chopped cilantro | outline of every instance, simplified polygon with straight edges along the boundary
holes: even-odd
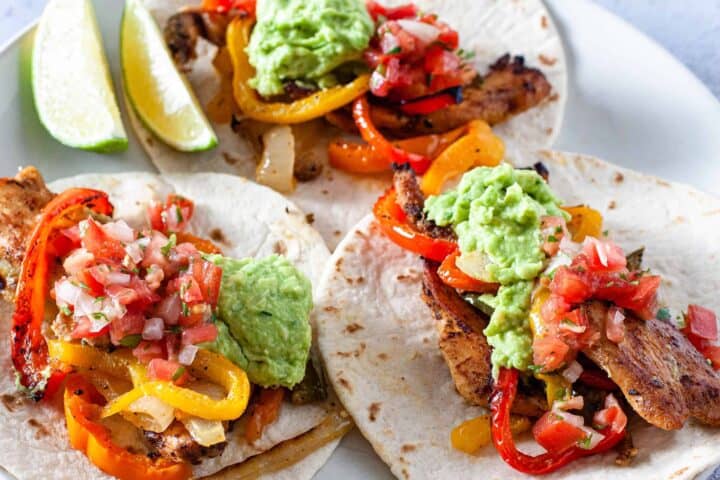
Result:
[[[399,46],[394,47],[394,48],[387,52],[389,54],[397,54],[402,52],[402,48]]]
[[[657,312],[656,317],[659,321],[660,320],[666,321],[671,319],[671,315],[669,309],[664,307],[665,308],[660,308]]]
[[[132,335],[127,335],[120,340],[119,345],[126,347],[133,348],[137,347],[142,339],[142,334],[130,334]]]
[[[91,314],[91,315],[94,320],[106,320],[107,322],[107,318],[106,315],[102,312],[95,312]]]
[[[169,240],[161,249],[162,254],[167,257],[169,254],[171,249],[175,247],[177,242],[177,238],[175,234],[174,233],[170,235]]]
[[[609,232],[608,230],[604,230],[602,233],[603,236],[606,237],[608,236]]]
[[[182,314],[184,317],[188,317],[189,315],[189,310],[188,305],[184,302],[182,302]]]
[[[180,207],[176,205],[175,207],[176,215],[176,219],[178,224],[182,223],[184,220],[184,216],[183,218],[182,212]]]
[[[68,305],[64,304],[59,307],[59,308],[62,314],[69,317],[70,316],[72,315],[72,311],[70,309]]]
[[[586,450],[590,449],[592,436],[593,434],[591,433],[586,437],[581,440],[578,441],[578,446],[581,448]]]
[[[547,241],[550,242],[558,242],[558,238],[553,235],[549,235],[547,238]]]
[[[180,366],[175,372],[172,377],[172,381],[174,382],[181,378],[180,377],[185,373],[185,368],[186,367]]]

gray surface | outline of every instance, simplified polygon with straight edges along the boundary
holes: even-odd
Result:
[[[661,44],[693,71],[710,89],[720,99],[720,29],[720,0],[593,0],[625,19]],[[26,25],[34,20],[40,13],[47,0],[0,0],[0,45],[4,44]],[[562,0],[570,3],[575,0]],[[192,4],[194,0],[187,0]]]

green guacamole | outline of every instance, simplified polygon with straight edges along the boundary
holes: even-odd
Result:
[[[548,215],[570,217],[559,208],[560,202],[543,179],[533,170],[514,170],[510,165],[504,164],[496,167],[479,167],[465,174],[457,188],[441,195],[428,198],[424,206],[429,218],[442,226],[451,225],[457,235],[461,254],[457,261],[458,267],[474,278],[502,284],[496,296],[484,295],[481,299],[494,310],[485,333],[493,349],[492,360],[494,367],[512,367],[526,371],[532,360],[532,337],[527,318],[529,311],[533,281],[543,269],[545,260],[540,229],[541,217]]]
[[[256,70],[256,75],[249,84],[265,97],[284,93],[283,82],[290,80],[312,87],[329,88],[338,82],[332,71],[346,62],[360,59],[363,52],[367,47],[375,26],[366,10],[364,1],[358,0],[259,0],[257,4],[257,22],[253,30],[247,50],[250,62]]]
[[[221,354],[245,370],[251,382],[264,387],[277,386],[292,387],[303,379],[308,358],[312,335],[309,317],[312,306],[312,293],[310,281],[284,257],[273,255],[263,259],[233,259],[215,255],[208,258],[223,269],[223,273],[218,304],[219,319],[217,323],[219,335],[215,341],[203,346]]]

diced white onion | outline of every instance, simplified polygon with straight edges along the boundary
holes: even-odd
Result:
[[[572,258],[565,253],[561,250],[558,254],[552,257],[549,262],[544,272],[547,275],[552,274],[555,270],[561,266],[569,266],[572,262]]]
[[[440,34],[440,30],[436,27],[420,21],[405,19],[400,19],[396,21],[403,29],[420,40],[425,44],[429,44],[436,40]]]
[[[583,371],[583,367],[576,361],[573,361],[562,373],[563,378],[564,378],[571,384],[577,381]]]
[[[586,437],[585,438],[590,440],[586,442],[588,443],[582,442],[578,443],[578,446],[583,449],[590,450],[594,448],[604,439],[604,435],[589,427],[584,426],[580,426],[581,430],[585,432]]]
[[[156,315],[164,320],[166,324],[171,325],[177,324],[182,308],[181,301],[177,292],[165,298],[157,305],[155,313]]]
[[[155,432],[164,432],[174,420],[175,416],[174,408],[157,398],[152,396],[143,396],[128,406],[128,411],[142,415],[137,420],[141,423],[142,428]]]
[[[127,254],[130,258],[135,264],[139,263],[143,259],[144,255],[143,248],[140,242],[147,239],[144,238],[128,244],[124,247]]]
[[[572,414],[553,408],[553,412],[560,417],[566,422],[570,424],[579,428],[584,428],[584,418],[580,415]]]
[[[66,258],[63,263],[63,267],[68,274],[73,275],[84,269],[94,261],[94,255],[84,248],[79,248],[72,251]]]
[[[146,319],[144,327],[142,333],[142,338],[145,340],[159,340],[163,338],[164,332],[164,323],[162,319],[154,317],[152,318]]]
[[[286,193],[293,192],[295,185],[294,172],[295,154],[294,139],[291,128],[285,125],[271,127],[262,137],[264,149],[262,155],[261,160],[256,169],[256,182],[268,186],[279,192]]]
[[[564,320],[560,322],[558,329],[568,331],[575,333],[584,333],[587,327],[583,325],[578,325],[571,321],[566,321]]]
[[[57,304],[73,305],[74,306],[78,303],[78,299],[83,292],[79,286],[75,285],[66,279],[64,279],[55,283],[55,293]]]
[[[151,289],[155,290],[159,288],[164,278],[164,273],[163,269],[159,266],[154,264],[148,267],[145,279]]]
[[[573,396],[567,400],[554,402],[552,407],[552,411],[557,412],[571,410],[578,410],[583,408],[584,404],[584,397],[580,396]]]
[[[192,364],[199,349],[196,345],[184,345],[178,355],[178,360],[181,364],[190,366]]]
[[[199,444],[206,447],[225,441],[225,431],[222,422],[217,420],[208,420],[195,417],[189,417],[186,419],[182,420],[182,422],[194,440]]]
[[[107,274],[106,279],[107,285],[113,285],[128,286],[132,277],[128,274],[120,272],[111,272]]]
[[[135,231],[123,220],[117,220],[119,221],[111,222],[101,225],[106,234],[111,237],[124,243],[129,243],[135,240]]]
[[[566,254],[568,258],[572,258],[579,254],[582,248],[581,244],[574,242],[567,236],[563,236],[559,243],[559,247],[560,251]]]

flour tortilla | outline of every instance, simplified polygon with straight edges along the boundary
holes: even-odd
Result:
[[[496,127],[496,132],[505,139],[509,153],[521,147],[532,150],[551,146],[560,129],[567,95],[567,66],[561,38],[541,0],[419,0],[415,2],[422,10],[439,13],[440,19],[459,30],[462,48],[469,52],[475,52],[474,63],[480,73],[486,72],[490,64],[507,52],[524,56],[528,64],[542,69],[553,87],[552,99]],[[309,182],[299,184],[288,197],[307,213],[315,215],[314,225],[332,250],[348,230],[366,214],[377,197],[388,185],[388,176],[364,176],[350,175],[326,165],[321,176]],[[220,142],[218,147],[208,152],[187,154],[176,152],[162,143],[143,127],[129,107],[131,123],[150,158],[162,173],[211,171],[229,173],[255,178],[256,153],[248,142],[232,131],[229,125],[213,125]],[[211,63],[217,48],[202,40],[198,46],[198,57],[187,75],[202,105],[207,105],[219,88],[219,79]],[[192,1],[188,0],[143,0],[162,28],[168,18]],[[329,126],[316,142],[321,158],[326,158],[326,144],[339,133]],[[405,0],[382,1],[387,5],[406,3]]]
[[[317,321],[320,347],[330,379],[355,422],[397,477],[409,479],[512,479],[525,477],[505,464],[491,445],[472,456],[453,449],[448,440],[452,428],[487,411],[467,404],[456,391],[447,366],[439,350],[437,336],[431,313],[420,297],[423,266],[418,256],[405,251],[384,237],[369,215],[337,247],[320,282]],[[542,160],[550,169],[550,184],[567,205],[587,204],[601,211],[610,236],[628,252],[645,245],[644,265],[664,278],[660,293],[660,303],[678,313],[693,302],[720,311],[720,248],[717,235],[720,230],[720,200],[683,185],[670,183],[581,155],[546,152],[514,159],[518,167]],[[574,462],[552,477],[566,479],[689,479],[720,461],[720,430],[703,427],[691,420],[681,431],[665,432],[638,420],[630,426],[639,455],[629,468],[614,466],[615,452]],[[538,447],[530,442],[527,434],[521,448],[536,453]]]
[[[107,192],[115,208],[115,218],[121,218],[137,228],[146,224],[146,206],[153,200],[163,201],[168,193],[175,192],[195,201],[195,212],[188,229],[199,236],[213,239],[226,255],[237,258],[266,256],[275,253],[283,254],[316,285],[329,253],[318,233],[306,223],[304,214],[293,204],[271,190],[238,177],[212,173],[159,176],[146,173],[125,173],[110,175],[84,175],[56,181],[48,186],[55,193],[76,186],[96,188]],[[110,478],[99,471],[81,453],[69,447],[60,398],[53,407],[24,400],[16,391],[11,368],[9,342],[5,340],[0,348],[0,369],[6,373],[0,380],[0,394],[4,408],[0,407],[0,424],[4,433],[0,438],[0,464],[21,480],[49,476],[56,479]],[[328,402],[298,406],[285,402],[277,421],[266,428],[261,438],[251,446],[244,440],[242,428],[237,427],[228,434],[228,445],[223,454],[192,468],[196,477],[207,476],[268,450],[284,441],[298,436],[312,429],[322,421],[333,406]],[[339,441],[333,441],[289,468],[262,477],[268,479],[310,479],[329,457]],[[9,333],[12,306],[4,302],[0,307],[0,329]]]

